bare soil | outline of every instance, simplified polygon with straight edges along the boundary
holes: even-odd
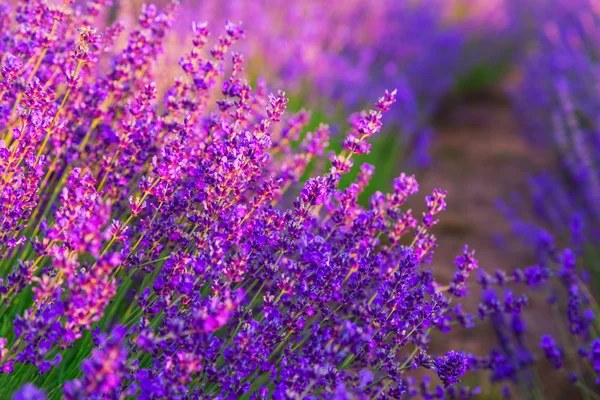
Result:
[[[544,160],[538,153],[531,150],[520,134],[512,109],[501,97],[487,97],[456,103],[452,110],[448,112],[438,124],[437,134],[432,146],[433,165],[429,169],[418,175],[422,195],[429,193],[435,188],[447,189],[447,209],[441,216],[436,232],[439,237],[439,244],[433,264],[442,274],[446,271],[451,275],[453,271],[448,265],[466,244],[475,249],[481,267],[489,271],[501,268],[507,270],[527,267],[534,261],[531,250],[511,235],[511,226],[496,206],[498,199],[508,197],[515,192],[527,193],[527,178],[544,165]]]
[[[510,271],[516,268],[525,268],[534,264],[533,251],[512,235],[510,225],[496,206],[498,198],[506,198],[515,192],[527,193],[527,178],[536,171],[549,163],[539,152],[533,152],[520,134],[514,112],[504,99],[494,96],[455,102],[442,115],[432,147],[433,165],[427,170],[417,174],[421,197],[430,193],[435,187],[448,190],[447,209],[440,217],[440,222],[435,231],[439,244],[432,263],[438,278],[443,282],[451,281],[454,271],[453,262],[465,244],[476,251],[479,266],[489,272],[499,269]],[[489,324],[480,324],[474,330],[458,329],[442,341],[445,347],[463,349],[482,356],[496,341]],[[541,334],[554,331],[552,314],[546,304],[546,295],[539,293],[528,293],[530,304],[526,313],[532,348],[536,349]],[[544,392],[553,394],[550,398],[579,398],[579,392],[564,392],[565,377],[543,368],[539,372],[543,378]],[[470,297],[463,302],[470,312],[476,312],[480,292],[476,288]],[[490,388],[486,380],[479,377],[485,398],[498,398],[497,390]],[[421,210],[423,206],[415,206],[416,211]]]

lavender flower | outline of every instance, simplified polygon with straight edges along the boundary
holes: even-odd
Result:
[[[553,338],[549,335],[543,335],[540,344],[540,348],[544,351],[545,355],[548,360],[552,364],[554,368],[558,369],[562,368],[563,364],[562,357],[562,351],[558,348],[556,343]]]
[[[445,356],[437,358],[433,363],[433,368],[446,387],[452,385],[457,382],[460,382],[460,378],[464,375],[467,370],[467,361],[465,355],[462,353],[451,351],[446,354]]]
[[[468,252],[468,246],[465,246],[463,250],[463,255],[457,257],[454,264],[458,268],[450,285],[449,292],[458,297],[463,297],[467,295],[468,278],[471,271],[478,268],[478,263],[474,256],[475,251]]]
[[[120,326],[112,330],[111,336],[103,335],[98,339],[97,348],[92,351],[91,357],[83,362],[82,367],[84,378],[66,383],[64,389],[64,399],[93,398],[104,398],[120,392],[121,382],[126,371],[127,352],[123,347],[123,341],[126,331],[125,327]]]

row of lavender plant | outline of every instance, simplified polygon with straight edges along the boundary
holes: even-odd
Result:
[[[597,272],[598,206],[599,194],[597,118],[599,97],[596,93],[599,14],[595,1],[565,1],[558,0],[539,4],[531,14],[538,16],[533,26],[536,35],[532,44],[524,53],[519,68],[522,74],[519,84],[512,94],[523,130],[533,148],[544,155],[546,170],[530,178],[531,199],[516,198],[499,206],[513,225],[515,233],[526,241],[535,251],[539,265],[547,271],[546,277],[553,277],[545,285],[536,284],[537,289],[546,300],[546,308],[537,305],[555,324],[554,332],[544,336],[539,346],[553,368],[562,371],[557,376],[580,387],[582,399],[598,399],[599,381],[595,375],[600,365],[600,332],[598,325],[598,300],[597,291],[600,277]],[[523,367],[538,372],[545,367],[537,361],[531,348],[523,340],[524,321],[512,322],[512,330],[508,321],[493,321],[500,346],[509,361],[495,377],[524,383],[520,391],[534,398],[546,395],[538,388],[544,386],[540,378],[522,376]],[[532,208],[541,220],[531,221],[522,214]],[[557,243],[569,243],[572,250],[557,251]]]
[[[522,66],[524,71],[522,81],[515,92],[518,109],[525,133],[533,144],[559,163],[558,169],[534,177],[531,181],[535,210],[557,232],[563,232],[572,224],[584,224],[585,238],[591,243],[598,238],[600,183],[597,153],[600,143],[597,133],[597,121],[599,98],[596,93],[598,44],[596,38],[600,22],[598,10],[593,1],[563,2],[556,0],[552,11],[541,15],[535,45],[525,57]]]
[[[376,194],[365,209],[355,203],[374,171],[365,164],[357,182],[344,189],[336,188],[341,175],[349,171],[354,156],[369,152],[368,138],[381,130],[381,118],[394,101],[394,92],[379,99],[374,110],[354,116],[341,153],[330,155],[331,170],[298,186],[299,177],[313,159],[323,156],[330,133],[326,125],[306,134],[297,147],[293,145],[307,120],[304,115],[283,116],[287,101],[283,92],[270,96],[263,85],[252,90],[243,78],[243,56],[229,49],[244,34],[240,27],[231,23],[209,48],[206,24],[193,24],[193,48],[179,60],[182,74],[159,100],[154,82],[156,59],[175,17],[174,5],[163,11],[143,6],[138,25],[122,51],[112,47],[123,27],[116,22],[100,35],[93,27],[104,1],[91,1],[84,10],[35,0],[21,1],[14,11],[3,5],[1,16],[2,85],[1,89],[2,253],[0,385],[4,394],[20,399],[62,398],[287,398],[301,396],[338,397],[344,394],[380,398],[427,393],[428,389],[405,377],[406,371],[419,367],[436,371],[442,383],[436,390],[458,395],[453,386],[470,366],[466,354],[452,351],[433,359],[425,352],[431,328],[449,329],[450,292],[460,296],[466,275],[477,265],[468,252],[459,264],[459,274],[451,286],[438,285],[422,263],[430,257],[436,240],[427,230],[438,222],[434,216],[444,209],[444,192],[437,191],[427,199],[428,212],[418,219],[400,207],[419,188],[414,177],[400,175],[390,195]],[[399,243],[414,231],[410,246]],[[464,387],[459,393],[466,397],[472,392]]]

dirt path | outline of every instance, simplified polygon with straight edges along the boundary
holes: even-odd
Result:
[[[432,263],[440,280],[446,282],[451,279],[454,271],[453,262],[465,244],[474,249],[481,268],[492,273],[495,269],[513,270],[517,268],[525,268],[534,264],[533,251],[511,236],[509,224],[496,207],[497,199],[506,198],[515,192],[525,193],[527,189],[527,178],[545,163],[538,153],[532,153],[521,136],[512,110],[506,102],[490,99],[484,101],[480,99],[476,102],[460,103],[440,122],[432,150],[433,165],[428,170],[418,174],[421,196],[428,194],[435,188],[448,190],[447,207],[435,232],[439,245]],[[444,345],[453,348],[459,348],[482,356],[496,341],[488,323],[471,330],[459,329],[446,338]],[[537,347],[541,333],[552,331],[544,294],[528,293],[530,304],[525,314],[531,331],[532,346]],[[476,312],[479,296],[476,284],[472,297],[463,301],[469,312]],[[497,398],[489,395],[490,388],[484,379],[475,383],[481,385],[486,398]],[[562,380],[550,373],[557,382]],[[558,389],[547,393],[561,393]],[[556,397],[563,398],[563,392]]]
[[[447,190],[448,209],[440,218],[441,222],[436,232],[440,239],[433,263],[441,271],[448,270],[447,262],[454,259],[465,244],[477,250],[477,256],[482,267],[489,271],[501,268],[509,270],[526,267],[532,262],[531,251],[510,236],[510,226],[496,207],[497,199],[506,198],[515,192],[527,192],[527,177],[541,166],[542,160],[530,151],[521,136],[511,108],[500,100],[489,99],[484,101],[459,104],[441,123],[432,148],[433,166],[420,175],[421,194],[429,193],[437,187]],[[505,237],[506,241],[500,246],[498,235]]]

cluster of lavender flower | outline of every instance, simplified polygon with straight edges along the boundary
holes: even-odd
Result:
[[[245,35],[241,27],[230,22],[210,46],[207,24],[193,23],[193,48],[179,59],[182,74],[163,95],[156,92],[154,67],[175,17],[175,4],[162,11],[145,5],[123,49],[114,46],[124,27],[117,22],[100,32],[94,27],[106,1],[93,0],[81,8],[38,0],[23,0],[14,8],[0,6],[1,97],[0,101],[1,153],[0,296],[0,385],[3,395],[21,399],[65,398],[69,399],[138,398],[145,399],[208,398],[389,397],[446,395],[467,398],[478,390],[454,386],[466,372],[486,362],[455,350],[436,356],[427,353],[432,328],[447,332],[453,319],[469,321],[459,306],[451,309],[450,298],[465,295],[468,273],[478,265],[469,251],[457,260],[457,275],[448,285],[438,284],[427,265],[436,243],[429,231],[445,206],[445,192],[438,190],[426,198],[426,211],[420,219],[401,207],[419,188],[414,176],[402,175],[394,181],[392,194],[375,193],[365,209],[356,200],[374,172],[370,165],[361,165],[358,179],[347,188],[338,187],[340,177],[353,167],[353,157],[369,152],[368,139],[382,129],[381,117],[395,101],[395,92],[386,92],[371,111],[353,115],[341,153],[329,155],[331,167],[321,176],[310,166],[325,153],[330,132],[326,124],[304,134],[309,114],[284,115],[287,99],[283,93],[269,94],[264,84],[252,89],[243,76],[243,56],[230,48]],[[439,385],[407,376],[409,369],[433,370],[440,379]],[[300,179],[305,170],[313,176],[302,183]]]
[[[400,101],[392,115],[386,116],[386,124],[398,128],[394,135],[408,151],[403,155],[411,164],[426,165],[430,162],[428,151],[432,133],[432,118],[446,94],[453,89],[457,81],[477,65],[497,61],[505,52],[496,50],[500,38],[515,37],[515,19],[506,0],[423,0],[409,1],[381,0],[375,1],[353,0],[338,1],[310,0],[291,2],[284,0],[257,0],[252,2],[237,0],[207,0],[203,1],[183,0],[182,5],[187,11],[182,20],[191,23],[191,16],[202,15],[212,21],[230,20],[243,22],[249,36],[239,47],[248,59],[251,78],[268,73],[270,83],[304,98],[328,111],[341,100],[348,110],[363,106],[366,99],[374,98],[389,87],[395,87]],[[188,32],[180,28],[180,37],[185,37]],[[491,46],[489,38],[497,38],[491,41],[497,46]],[[182,22],[181,27],[186,28],[190,25]]]

